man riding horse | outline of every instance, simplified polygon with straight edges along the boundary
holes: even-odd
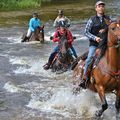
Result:
[[[41,27],[41,22],[39,18],[38,17],[38,13],[36,12],[33,13],[33,18],[31,18],[29,22],[29,26],[28,31],[26,35],[22,40],[21,42],[24,42],[29,41],[30,38],[33,32],[34,34],[37,29],[38,27],[40,31],[41,30],[44,35],[43,27]]]
[[[72,52],[76,59],[77,57],[77,55],[75,50],[73,46],[72,47],[73,38],[72,34],[67,28],[66,30],[66,26],[65,21],[59,21],[59,29],[57,29],[54,35],[52,40],[54,41],[52,42],[58,42],[59,43],[59,40],[60,42],[62,36],[66,36],[66,38],[68,42],[70,48]],[[47,62],[44,66],[44,69],[47,70],[49,69],[55,56],[59,51],[60,50],[59,45],[59,44],[54,48],[54,49],[52,53],[51,53],[49,58],[48,63]]]
[[[107,45],[107,41],[108,25],[106,24],[106,20],[110,21],[110,18],[109,17],[105,15],[105,3],[102,1],[98,1],[95,5],[96,15],[90,18],[87,23],[85,30],[85,34],[89,39],[90,43],[89,47],[89,51],[88,56],[86,60],[85,67],[82,80],[79,86],[85,88],[86,88],[86,86],[90,79],[90,72],[88,75],[88,72],[89,66],[93,60],[94,57],[97,49],[100,48],[100,56],[98,58],[96,63],[98,63],[100,58],[102,57],[105,51]]]

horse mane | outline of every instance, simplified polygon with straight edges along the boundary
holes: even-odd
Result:
[[[63,42],[67,42],[67,37],[65,33],[63,36],[60,36],[60,40],[59,42],[60,46]]]
[[[100,49],[100,55],[99,59],[100,59],[105,55],[107,48],[108,35],[108,31],[106,31],[104,36],[102,33],[100,34],[99,35],[102,40],[99,44],[98,48]]]
[[[100,59],[104,56],[108,47],[107,44],[107,39],[106,42],[103,43],[105,44],[100,47],[101,51],[100,55]]]

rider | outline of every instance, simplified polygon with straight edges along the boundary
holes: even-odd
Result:
[[[30,19],[29,24],[29,28],[27,33],[24,39],[23,38],[21,42],[26,42],[28,39],[29,41],[29,39],[31,36],[34,31],[35,33],[35,30],[39,27],[41,27],[41,22],[39,18],[38,17],[38,13],[36,12],[33,13],[33,18]],[[42,30],[42,32],[43,32],[43,31]]]
[[[64,13],[63,10],[58,10],[58,15],[54,22],[53,26],[56,28],[59,26],[59,21],[65,21],[66,27],[69,27],[70,25],[70,21],[65,15],[64,17]]]
[[[73,38],[72,33],[67,29],[66,28],[65,21],[59,21],[59,29],[57,29],[54,35],[52,40],[54,41],[52,42],[59,42],[61,37],[65,35],[66,35],[68,41],[69,47],[70,47],[73,54],[77,59],[77,55],[75,50],[73,46],[72,47]],[[59,51],[59,43],[54,49],[52,53],[51,53],[47,64],[44,65],[44,69],[47,70],[49,69],[52,62],[55,56]]]
[[[105,51],[107,44],[107,38],[108,26],[105,21],[106,20],[110,20],[108,16],[105,15],[105,3],[102,1],[97,1],[95,5],[96,15],[90,18],[87,23],[85,30],[85,34],[89,39],[90,43],[89,47],[89,51],[88,56],[86,60],[85,67],[83,75],[83,78],[80,84],[78,85],[81,87],[86,88],[86,86],[90,79],[90,73],[88,76],[88,70],[89,66],[92,62],[93,60],[93,56],[94,58],[96,50],[99,46],[99,42],[101,45],[100,44],[101,49],[99,50],[101,50],[100,54]],[[100,56],[102,57],[101,54]]]

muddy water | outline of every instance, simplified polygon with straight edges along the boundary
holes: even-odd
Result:
[[[87,90],[81,91],[79,95],[76,96],[72,94],[72,90],[74,86],[73,84],[72,71],[69,71],[61,75],[57,75],[49,70],[47,71],[43,70],[42,66],[46,63],[50,53],[56,45],[49,40],[50,35],[54,32],[54,28],[52,26],[52,21],[47,19],[44,20],[45,26],[45,44],[39,44],[39,42],[20,43],[21,39],[22,33],[26,31],[28,27],[21,27],[19,21],[16,25],[14,21],[18,19],[12,19],[13,23],[10,27],[1,27],[0,30],[0,90],[0,120],[95,120],[94,115],[95,111],[100,108],[100,101],[98,95]],[[78,4],[72,4],[66,5],[68,4],[61,3],[66,11],[68,15],[72,20],[72,24],[70,29],[77,38],[74,43],[75,48],[78,54],[79,55],[83,53],[87,48],[88,44],[87,38],[83,36],[85,24],[88,17],[94,13],[92,9],[93,13],[83,14],[84,18],[79,19],[79,17],[75,17],[80,15],[80,10],[78,13],[79,6],[77,10],[73,9],[74,14],[67,12],[66,6],[68,9],[71,5],[76,7]],[[108,110],[104,114],[99,120],[116,120],[115,115],[115,110],[114,106],[115,96],[114,94],[107,95],[107,99],[109,106]],[[119,16],[118,7],[120,3],[119,0],[114,1],[110,0],[107,7],[108,9],[107,11],[113,19]],[[46,12],[46,14],[51,15],[54,13],[53,17],[56,15],[55,10],[49,4],[49,9],[54,12]],[[44,4],[43,6],[43,10],[48,11]],[[87,2],[81,2],[82,5]],[[111,13],[111,5],[113,9]],[[51,4],[56,7],[52,2]],[[88,1],[89,5],[91,3]],[[52,16],[50,19],[53,19]],[[85,7],[82,8],[85,9]]]

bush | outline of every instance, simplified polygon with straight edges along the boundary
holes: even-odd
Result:
[[[32,8],[35,7],[33,8],[41,6],[41,0],[0,0],[0,9],[7,10],[14,10],[28,8]]]

